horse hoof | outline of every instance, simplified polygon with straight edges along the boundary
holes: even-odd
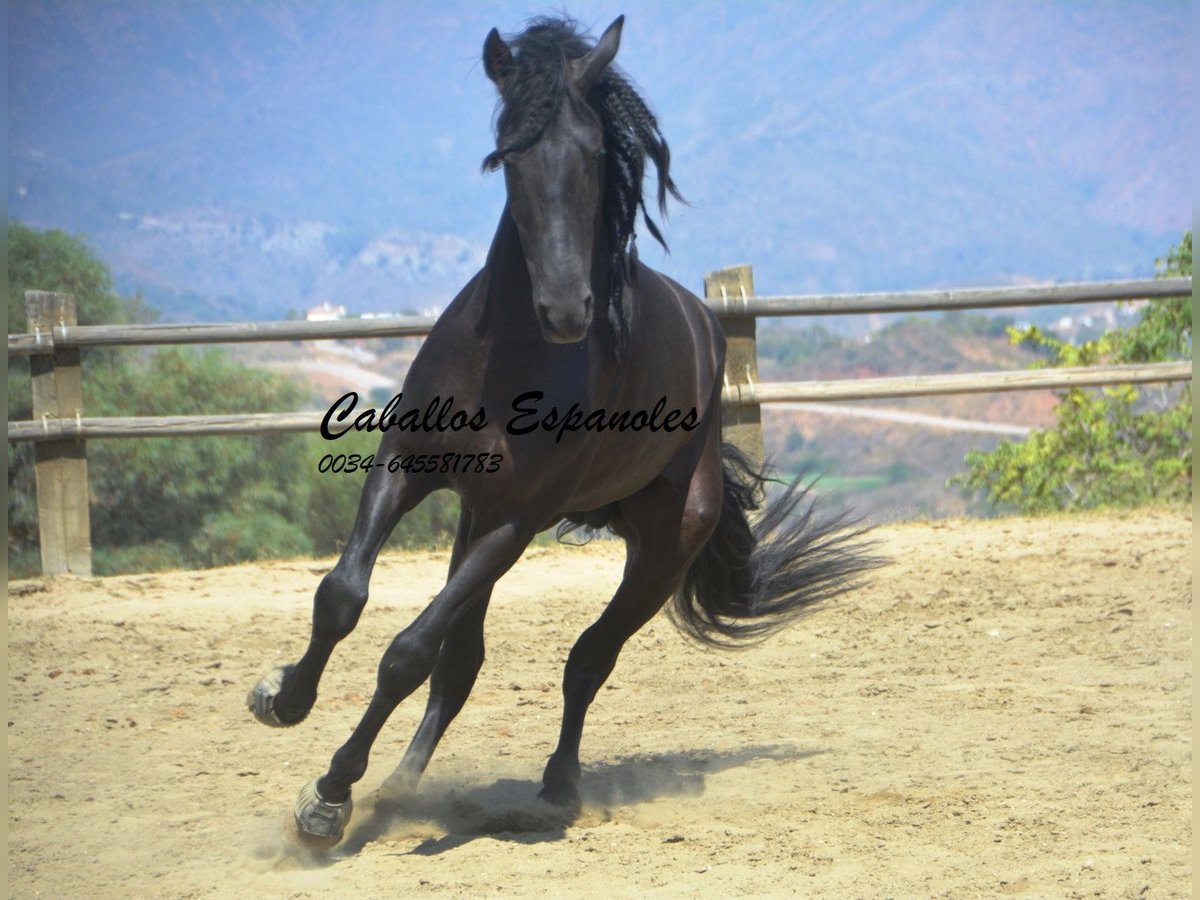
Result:
[[[301,840],[310,846],[321,849],[327,849],[337,844],[342,838],[353,809],[352,799],[349,794],[343,802],[337,804],[329,803],[321,798],[317,788],[318,779],[315,779],[299,791],[294,809],[295,821]]]
[[[299,723],[305,716],[290,721],[282,719],[275,710],[275,700],[282,687],[284,678],[289,674],[293,666],[276,667],[260,680],[247,696],[247,706],[258,721],[272,727],[286,727]]]
[[[582,808],[582,802],[578,791],[574,784],[567,782],[559,782],[544,785],[538,796],[542,800],[555,806],[569,813],[576,813]]]

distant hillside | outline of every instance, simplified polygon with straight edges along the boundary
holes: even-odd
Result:
[[[442,308],[483,264],[487,249],[453,234],[391,229],[367,235],[313,221],[282,221],[270,216],[242,216],[211,209],[192,209],[159,216],[120,216],[120,226],[106,229],[100,238],[106,261],[117,274],[117,286],[128,293],[139,291],[168,319],[229,320],[278,319],[324,302],[344,305],[353,313],[413,313]]]
[[[878,521],[958,515],[973,509],[968,499],[945,487],[946,480],[961,470],[964,455],[971,449],[992,449],[1001,439],[1016,440],[1020,437],[872,419],[768,405],[763,408],[765,450],[779,472],[791,475],[804,471],[823,475],[819,490],[834,495],[834,501]],[[778,324],[759,330],[759,372],[761,381],[825,380],[1024,369],[1037,358],[1031,350],[1012,346],[1003,332],[1004,320],[973,313],[934,317],[909,317],[863,339],[840,337],[819,328],[801,330]],[[1039,391],[853,402],[845,405],[857,410],[915,412],[960,421],[964,429],[974,422],[1041,428],[1052,423],[1056,399],[1051,392]]]
[[[754,264],[758,293],[806,293],[1142,276],[1189,222],[1187,107],[1191,78],[1184,4],[873,3],[695,4],[665,0],[630,12],[619,60],[645,90],[672,145],[672,174],[692,205],[674,207],[667,229],[671,257],[642,241],[643,259],[697,289],[705,272],[742,261]],[[29,225],[86,234],[126,291],[142,290],[168,320],[281,318],[288,312],[330,299],[355,313],[444,306],[483,257],[503,201],[502,179],[478,172],[490,146],[494,91],[477,65],[480,42],[489,27],[513,28],[537,6],[516,2],[401,5],[373,0],[351,3],[86,3],[46,0],[12,4],[9,21],[9,215]],[[603,24],[613,12],[598,0],[571,4],[581,22]]]

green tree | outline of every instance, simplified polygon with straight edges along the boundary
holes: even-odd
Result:
[[[11,221],[8,226],[8,325],[10,333],[27,332],[24,298],[26,290],[60,291],[75,294],[80,324],[96,324],[129,321],[129,316],[114,288],[109,272],[79,239],[56,230],[40,232]],[[37,526],[32,444],[22,443],[9,446],[8,493],[9,539],[8,545],[10,573],[27,574],[37,570]],[[27,358],[10,358],[8,362],[7,400],[9,421],[29,419],[32,415],[30,370]],[[94,370],[98,380],[84,383],[85,408],[94,399],[96,390],[113,370],[119,367],[122,354],[115,351],[89,351],[83,354],[83,364],[90,375]]]
[[[95,568],[98,573],[226,563],[262,556],[292,555],[312,551],[305,525],[307,505],[303,437],[286,436],[88,441],[91,520]],[[235,363],[219,351],[198,352],[173,348],[149,354],[127,349],[87,351],[82,356],[85,411],[95,417],[293,410],[306,398],[306,390],[282,378]],[[110,273],[81,240],[58,231],[38,232],[17,223],[9,223],[9,331],[25,330],[24,291],[32,289],[70,292],[75,295],[81,324],[141,322],[152,315],[138,299],[124,300],[114,292]],[[18,577],[38,572],[37,527],[32,444],[9,445],[9,572]],[[31,417],[29,367],[26,358],[9,361],[8,412],[10,421]]]
[[[92,488],[92,528],[97,570],[153,567],[158,559],[165,564],[216,565],[312,552],[301,511],[308,505],[303,474],[305,439],[296,435],[145,439],[97,440],[88,442]],[[89,411],[98,416],[144,415],[148,416],[289,411],[302,407],[307,390],[274,374],[235,363],[223,351],[167,348],[116,373]]]
[[[325,453],[375,453],[379,435],[353,434],[333,444],[313,435],[242,436],[92,440],[87,443],[94,570],[99,574],[228,564],[255,559],[338,552],[350,533],[364,476],[321,473],[316,468]],[[150,416],[292,411],[307,404],[309,387],[238,363],[222,351],[169,348],[150,353],[122,347],[83,353],[84,406],[88,416]],[[29,289],[74,293],[82,325],[150,320],[154,313],[138,300],[116,295],[109,272],[80,239],[57,231],[39,232],[13,222],[9,227],[10,333],[25,331],[24,292]],[[39,571],[32,444],[10,444],[9,471],[9,568],[15,578]],[[444,546],[453,541],[458,511],[457,497],[441,491],[406,516],[388,540],[391,548]],[[8,395],[9,420],[31,418],[29,361],[10,359]]]
[[[350,474],[318,471],[318,463],[325,454],[357,454],[363,458],[377,453],[380,440],[378,434],[351,432],[332,442],[315,435],[309,437],[306,461],[308,480],[308,531],[316,555],[334,555],[341,551],[353,525],[365,477],[361,470]],[[459,507],[458,496],[448,491],[437,491],[403,517],[390,536],[386,546],[395,549],[424,549],[449,546],[453,541],[457,526]]]
[[[110,324],[130,321],[131,310],[114,291],[111,276],[107,269],[88,249],[81,239],[57,230],[38,232],[20,223],[10,222],[8,228],[8,273],[9,279],[8,324],[10,333],[27,332],[23,293],[27,290],[58,291],[75,294],[80,324]]]
[[[1190,500],[1192,476],[1191,382],[1179,387],[1122,385],[1098,390],[1072,389],[1060,394],[1055,427],[1032,432],[1023,442],[1002,442],[993,452],[973,451],[966,456],[967,471],[950,482],[981,493],[992,507],[1030,513]],[[1076,346],[1052,337],[1035,327],[1009,330],[1013,343],[1029,343],[1050,353],[1046,365],[1061,366],[1157,362],[1188,357],[1191,352],[1192,307],[1189,296],[1148,303],[1133,327],[1111,331],[1097,339]],[[1192,237],[1190,229],[1157,265],[1158,277],[1191,276]]]

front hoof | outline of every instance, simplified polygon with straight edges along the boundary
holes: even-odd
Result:
[[[306,712],[295,718],[284,718],[276,711],[275,702],[285,679],[295,667],[288,665],[274,669],[261,679],[255,687],[248,693],[246,702],[249,709],[259,722],[272,727],[286,727],[296,724],[305,718]]]
[[[342,838],[353,809],[352,797],[348,794],[343,802],[338,804],[328,803],[320,797],[317,788],[318,779],[314,779],[299,792],[294,809],[294,815],[300,838],[308,846],[318,849],[329,849],[338,843]]]

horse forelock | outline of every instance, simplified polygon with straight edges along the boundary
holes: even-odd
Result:
[[[658,180],[657,204],[661,214],[666,214],[667,194],[683,199],[670,176],[670,151],[653,114],[630,80],[615,65],[609,64],[584,99],[600,120],[604,137],[606,169],[603,190],[603,221],[612,255],[610,263],[611,290],[605,313],[619,354],[623,351],[630,321],[629,294],[636,266],[636,223],[639,209],[652,237],[666,249],[666,243],[647,209],[642,191],[646,157],[654,163]],[[564,18],[541,18],[533,20],[524,32],[507,39],[514,59],[503,75],[495,127],[504,142],[483,160],[485,170],[497,169],[508,155],[529,149],[541,139],[567,97],[567,61],[586,55],[596,45],[592,39],[581,34],[575,21]]]

